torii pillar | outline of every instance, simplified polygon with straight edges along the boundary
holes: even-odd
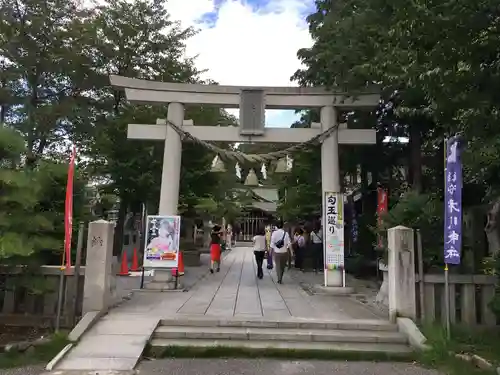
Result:
[[[326,216],[325,197],[325,192],[341,192],[339,154],[339,130],[334,130],[330,136],[324,140],[321,146],[321,153],[322,201],[322,220],[324,221]],[[321,130],[323,132],[337,125],[337,112],[334,106],[326,106],[321,108],[320,112]],[[339,287],[343,286],[343,270],[336,269],[331,271],[324,266],[325,278],[325,286]],[[323,254],[326,254],[326,248],[327,244],[325,242],[326,238],[324,238],[323,245]],[[324,228],[326,223],[323,222]]]
[[[159,207],[158,214],[168,216],[173,215],[177,215],[178,211],[178,207],[180,184],[181,163],[182,151],[182,141],[179,134],[170,126],[166,126],[166,122],[162,121],[165,127],[165,144],[163,160],[163,165],[161,181]],[[182,104],[173,102],[168,105],[167,120],[179,127],[183,127],[184,117],[184,105]]]

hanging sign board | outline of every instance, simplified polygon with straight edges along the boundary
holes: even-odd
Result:
[[[324,203],[325,211],[323,221],[324,230],[325,264],[325,270],[344,269],[344,199],[343,194],[332,192],[325,192]]]
[[[146,225],[146,237],[144,255],[144,268],[178,268],[178,261],[180,237],[180,216],[147,216]]]

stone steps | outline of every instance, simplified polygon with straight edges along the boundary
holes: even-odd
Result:
[[[153,338],[166,339],[202,339],[225,340],[290,341],[337,342],[391,343],[406,344],[407,340],[400,332],[345,330],[317,330],[276,328],[272,329],[266,328],[221,327],[189,327],[161,326],[154,333]]]
[[[286,320],[245,319],[226,319],[206,318],[178,318],[162,319],[154,333],[150,344],[153,349],[157,348],[178,347],[213,348],[218,346],[247,349],[308,350],[364,352],[395,354],[411,353],[413,349],[409,347],[407,337],[397,330],[397,326],[385,321],[365,321],[361,320],[339,321],[327,321],[300,319]]]
[[[266,341],[238,340],[188,339],[153,339],[150,344],[152,348],[184,347],[189,348],[210,348],[221,347],[258,350],[263,349],[291,350],[300,351],[358,352],[373,353],[404,354],[408,354],[412,353],[412,349],[408,346],[400,344],[380,343],[369,343],[355,342],[351,343],[331,342],[315,342],[297,341],[279,342],[281,341],[272,342]]]
[[[346,321],[341,321],[297,318],[293,319],[283,319],[279,320],[256,318],[247,318],[243,319],[237,318],[218,319],[215,317],[203,316],[183,315],[182,317],[161,319],[159,326],[180,326],[203,327],[234,327],[257,328],[276,328],[299,329],[317,329],[322,330],[326,329],[335,330],[351,330],[374,331],[387,331],[398,332],[397,326],[387,321],[379,320],[368,320],[354,319]]]

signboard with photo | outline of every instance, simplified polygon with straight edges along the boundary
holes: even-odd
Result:
[[[324,226],[325,250],[325,269],[328,270],[343,269],[344,265],[344,207],[343,194],[332,192],[325,192],[325,216],[323,219]]]
[[[178,267],[178,260],[180,237],[180,216],[147,216],[146,227],[146,236],[144,256],[144,268],[174,268]]]

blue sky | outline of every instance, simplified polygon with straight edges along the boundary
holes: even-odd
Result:
[[[255,13],[261,13],[279,12],[283,6],[276,1],[270,0],[248,0],[244,1],[239,1],[243,4],[245,4]],[[213,10],[202,14],[196,23],[201,24],[208,25],[211,27],[215,27],[217,23],[220,8],[224,6],[229,0],[213,0]],[[312,1],[306,1],[303,2],[304,8],[297,13],[304,19],[314,10],[314,5]]]
[[[197,66],[201,69],[207,69],[206,78],[211,78],[225,85],[273,86],[289,86],[297,84],[290,81],[291,76],[301,65],[296,56],[297,50],[312,45],[305,18],[314,8],[314,0],[189,0],[189,7],[186,0],[169,0],[169,8],[173,19],[180,20],[183,26],[192,26],[199,29],[199,33],[188,42],[186,54],[190,56],[197,56]],[[289,127],[297,118],[292,111],[273,111],[266,112],[266,125],[274,127]],[[230,111],[237,116],[237,111]]]
[[[295,113],[295,111],[281,110],[266,110],[266,127],[288,127],[300,118]]]

